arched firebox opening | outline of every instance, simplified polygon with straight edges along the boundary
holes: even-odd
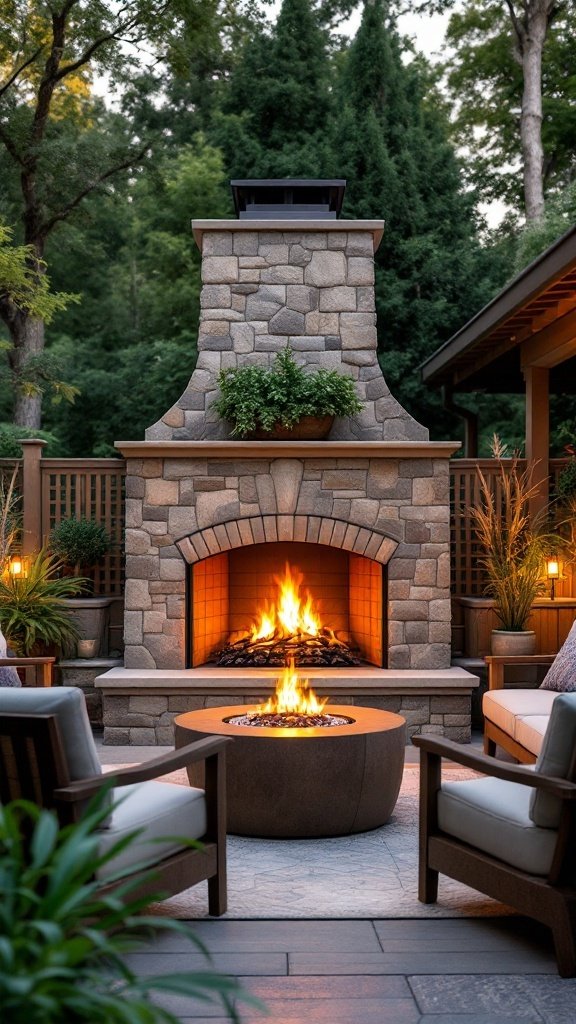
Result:
[[[303,653],[300,663],[321,667],[337,667],[346,664],[337,648],[327,639],[323,650],[322,638],[331,636],[357,659],[357,664],[367,663],[387,668],[387,565],[358,553],[317,543],[276,541],[235,548],[210,555],[188,566],[187,661],[189,668],[212,663],[234,668],[275,666],[283,656],[276,647],[270,617],[281,611],[282,599],[281,589],[287,574],[308,614],[313,616],[320,641],[315,637],[310,640],[310,654]],[[249,642],[254,635],[260,638],[254,646]]]

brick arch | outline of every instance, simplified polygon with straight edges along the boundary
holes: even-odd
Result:
[[[386,535],[383,531],[375,530],[332,517],[307,515],[261,515],[233,520],[211,527],[200,529],[175,542],[186,563],[193,564],[211,556],[239,547],[268,542],[291,542],[318,543],[363,555],[383,564],[387,564],[398,545],[398,541]]]

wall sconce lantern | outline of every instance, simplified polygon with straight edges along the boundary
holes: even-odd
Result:
[[[28,577],[28,560],[21,556],[14,556],[9,559],[7,569],[8,567],[8,573],[13,577],[22,579]]]
[[[555,581],[560,579],[560,564],[557,558],[551,557],[546,560],[546,572],[547,578],[550,582],[550,599],[555,600]]]

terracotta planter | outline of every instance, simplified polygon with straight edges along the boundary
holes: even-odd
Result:
[[[518,631],[492,630],[491,638],[491,653],[494,655],[507,655],[511,656],[528,655],[535,653],[536,647],[536,634],[534,630]]]
[[[328,437],[334,421],[334,415],[326,415],[321,417],[305,416],[291,427],[285,427],[279,423],[270,431],[258,430],[252,433],[248,439],[253,440],[313,440],[324,439]]]

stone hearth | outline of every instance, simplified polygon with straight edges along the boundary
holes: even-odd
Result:
[[[193,228],[204,257],[198,361],[184,394],[147,433],[146,441],[116,443],[127,461],[126,520],[125,665],[103,675],[97,683],[104,695],[105,743],[171,742],[171,721],[176,713],[216,704],[254,703],[273,687],[274,672],[214,669],[210,657],[230,628],[231,553],[249,547],[255,556],[309,545],[319,566],[326,552],[339,552],[337,564],[352,580],[340,614],[370,665],[320,674],[303,670],[321,689],[325,678],[340,704],[363,704],[404,713],[411,731],[428,731],[466,740],[470,727],[470,695],[478,679],[450,666],[449,493],[448,459],[459,445],[428,441],[428,433],[391,396],[376,358],[373,253],[382,233],[382,222],[284,221],[200,222]],[[304,366],[336,368],[353,376],[364,408],[358,416],[336,422],[329,440],[321,442],[249,442],[230,439],[228,426],[212,412],[219,369],[248,363],[266,365],[288,344]]]

